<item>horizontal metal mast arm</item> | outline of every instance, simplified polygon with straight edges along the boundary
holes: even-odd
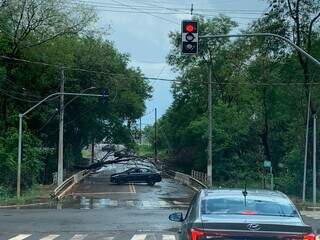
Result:
[[[66,96],[79,96],[96,97],[102,97],[105,95],[97,94],[92,94],[76,93],[69,93],[63,92],[65,93],[58,92],[56,93],[54,93],[46,97],[30,108],[27,111],[20,115],[24,116],[30,112],[44,102],[49,99],[55,96],[65,95]]]
[[[317,65],[320,66],[320,61],[319,61],[315,58],[309,54],[304,50],[287,38],[277,34],[271,33],[246,33],[242,34],[223,34],[211,35],[207,35],[199,36],[199,38],[222,38],[241,37],[254,37],[258,36],[271,37],[275,37],[282,40],[286,42],[302,54],[307,58]]]

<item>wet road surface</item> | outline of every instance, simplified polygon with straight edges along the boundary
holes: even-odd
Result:
[[[110,174],[117,172],[121,172],[127,168],[123,165],[111,165],[90,175],[82,182],[74,188],[67,199],[57,206],[52,204],[51,209],[42,207],[38,209],[0,209],[0,240],[29,240],[33,239],[50,240],[61,240],[65,239],[80,240],[102,239],[107,240],[175,240],[179,225],[168,220],[169,213],[179,211],[186,212],[189,203],[194,193],[191,189],[169,178],[163,178],[162,182],[152,186],[145,184],[133,184],[115,185],[110,183]],[[309,225],[312,225],[316,231],[320,225],[320,212],[304,218]]]
[[[53,205],[50,209],[41,208],[37,209],[22,209],[18,210],[10,209],[4,209],[0,210],[0,240],[9,239],[15,240],[32,239],[52,240],[69,239],[76,240],[85,239],[142,240],[172,240],[176,239],[175,235],[178,230],[179,224],[169,221],[168,217],[170,213],[178,211],[186,212],[187,207],[194,193],[190,188],[168,178],[163,178],[162,182],[152,186],[145,184],[133,184],[115,185],[110,183],[110,175],[115,172],[120,172],[127,168],[123,165],[118,165],[114,164],[100,170],[92,174],[74,188],[69,194],[68,198],[57,206]]]
[[[181,185],[172,179],[164,177],[160,183],[156,183],[154,186],[150,186],[144,183],[134,184],[130,183],[121,185],[112,184],[110,181],[110,174],[123,171],[127,168],[122,165],[114,164],[106,167],[97,172],[90,175],[80,184],[76,186],[70,194],[73,200],[69,203],[64,204],[63,208],[96,209],[121,207],[130,208],[148,209],[169,208],[186,208],[195,192],[188,187]]]

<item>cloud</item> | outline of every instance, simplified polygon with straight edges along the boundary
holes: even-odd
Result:
[[[98,11],[99,20],[98,27],[102,27],[111,26],[111,34],[107,37],[114,41],[116,47],[122,52],[129,53],[132,61],[129,66],[139,67],[146,76],[155,77],[159,76],[163,78],[174,78],[176,74],[171,71],[171,67],[165,63],[165,56],[169,53],[170,45],[168,35],[170,31],[180,31],[180,26],[179,22],[184,19],[190,19],[190,15],[182,12],[178,14],[151,14],[156,16],[144,13],[130,13],[103,11]],[[236,16],[236,10],[244,9],[262,11],[266,6],[266,2],[258,0],[203,0],[199,1],[183,0],[166,0],[148,1],[124,0],[118,0],[121,4],[130,5],[143,5],[147,6],[156,5],[166,8],[182,8],[189,9],[193,2],[195,14],[200,9],[211,9],[211,15],[219,14],[219,10],[229,10],[229,16]],[[170,83],[166,82],[152,82],[154,89],[154,94],[153,99],[147,102],[147,112],[156,107],[158,107],[160,117],[172,102],[172,96],[170,92]],[[241,27],[250,21],[247,19],[234,19],[241,23]],[[96,0],[105,5],[110,2],[103,0]],[[152,118],[146,120],[152,122]],[[162,17],[170,21],[163,20]],[[183,10],[187,12],[190,10]],[[227,13],[226,11],[221,13]]]

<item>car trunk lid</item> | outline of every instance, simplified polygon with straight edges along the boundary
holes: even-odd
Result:
[[[312,233],[312,229],[303,223],[299,217],[266,216],[236,215],[213,214],[211,215],[203,215],[201,219],[204,233],[205,233],[200,240],[209,239],[232,240],[251,240],[255,239],[264,240],[303,240],[306,235]]]

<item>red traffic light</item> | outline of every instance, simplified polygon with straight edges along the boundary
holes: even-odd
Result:
[[[194,24],[190,23],[186,25],[185,26],[185,31],[189,33],[193,32],[195,29],[195,28]]]
[[[183,20],[182,22],[181,31],[181,35],[182,45],[181,43],[182,53],[185,54],[197,54],[198,52],[198,22],[194,20]]]
[[[198,32],[197,25],[197,21],[191,20],[185,20],[183,21],[182,22],[182,32],[185,33],[196,33]]]

